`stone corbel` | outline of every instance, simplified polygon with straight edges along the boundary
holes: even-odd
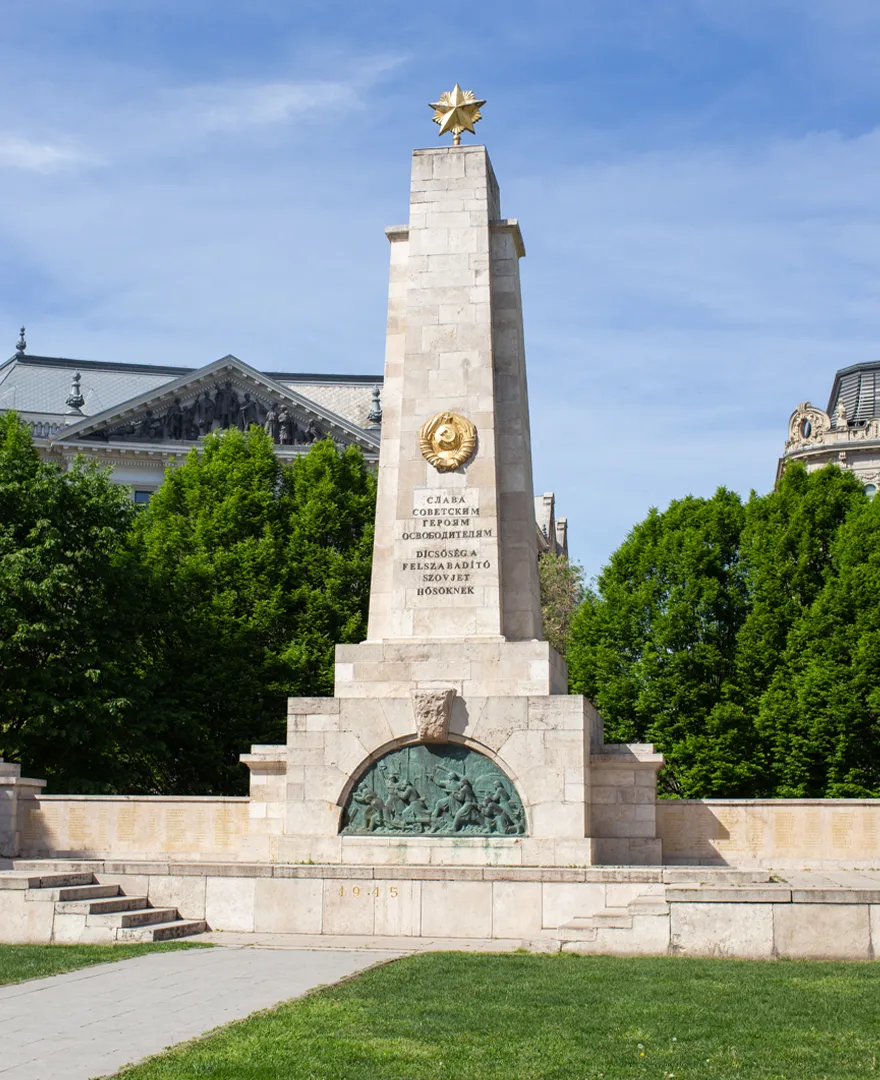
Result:
[[[415,727],[420,741],[430,743],[443,743],[448,741],[448,732],[452,706],[456,693],[455,688],[433,688],[429,689],[413,689],[411,693]]]

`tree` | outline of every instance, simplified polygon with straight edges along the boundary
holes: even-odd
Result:
[[[754,716],[777,670],[791,632],[813,604],[833,570],[831,554],[836,535],[851,510],[864,505],[867,499],[855,474],[832,465],[808,474],[802,463],[793,463],[787,468],[775,490],[760,497],[753,492],[746,507],[746,524],[741,537],[740,557],[747,585],[749,610],[737,642],[737,700]]]
[[[771,757],[776,795],[787,797],[880,797],[880,686],[877,675],[880,670],[880,500],[860,497],[853,506],[831,543],[824,583],[814,602],[789,633],[785,651],[759,706],[758,725],[772,749]]]
[[[317,442],[304,457],[282,467],[266,434],[253,426],[247,434],[234,430],[214,434],[178,468],[171,471],[136,524],[136,548],[151,577],[151,593],[162,615],[155,623],[154,644],[159,682],[154,691],[154,704],[166,725],[155,750],[154,769],[159,790],[177,793],[235,793],[245,790],[247,778],[237,758],[254,743],[277,743],[285,740],[285,696],[332,692],[333,643],[362,639],[365,631],[376,484],[357,449],[340,453],[330,441]]]
[[[711,499],[687,498],[673,502],[663,514],[653,509],[617,550],[574,619],[568,653],[571,690],[591,697],[604,717],[606,740],[653,742],[668,757],[662,780],[667,790],[680,795],[737,794],[751,791],[756,770],[749,751],[753,727],[732,699],[736,669],[736,641],[747,613],[746,590],[737,556],[745,511],[738,496],[721,487]]]
[[[40,460],[27,429],[12,412],[0,416],[0,755],[21,762],[28,771],[48,778],[55,788],[73,792],[108,791],[125,782],[125,764],[118,753],[137,728],[137,644],[138,566],[133,564],[125,542],[134,513],[129,493],[113,484],[104,472],[77,459],[67,472]]]
[[[880,738],[874,681],[880,654],[880,552],[874,527],[880,504],[869,503],[856,476],[832,465],[808,474],[801,464],[788,468],[775,491],[761,497],[753,493],[745,507],[722,488],[712,500],[684,499],[638,525],[612,559],[574,620],[569,659],[572,688],[593,697],[604,716],[609,739],[653,741],[666,756],[668,764],[661,776],[667,793],[694,796],[808,796],[880,794]]]
[[[569,561],[567,556],[549,552],[541,557],[538,565],[543,629],[545,639],[565,658],[573,615],[585,599],[582,567]]]

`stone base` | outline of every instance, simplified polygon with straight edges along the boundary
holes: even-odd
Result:
[[[463,837],[459,839],[446,837],[414,836],[399,838],[383,836],[339,836],[318,841],[317,845],[311,837],[280,837],[277,846],[277,860],[284,862],[306,862],[318,855],[321,862],[382,867],[419,866],[442,867],[587,867],[593,865],[593,841],[588,838],[563,840],[535,839],[528,837]]]
[[[519,941],[523,947],[596,954],[716,956],[765,958],[868,959],[880,957],[880,873],[844,874],[846,884],[811,884],[816,875],[800,874],[798,880],[778,882],[767,871],[617,867],[600,868],[276,865],[89,861],[18,861],[12,874],[0,874],[0,940],[11,942],[48,942],[60,933],[52,918],[53,905],[29,901],[20,881],[22,873],[89,872],[102,884],[119,885],[127,895],[147,897],[153,907],[177,907],[183,920],[205,920],[212,931],[235,934],[321,935],[316,947],[342,937],[443,939],[449,947],[484,940]]]
[[[557,652],[544,640],[511,642],[496,639],[484,641],[390,641],[335,646],[335,696],[347,698],[408,697],[412,688],[452,687],[460,699],[521,696],[566,695],[568,691],[567,665]]]
[[[656,774],[664,759],[648,745],[606,745],[600,719],[591,703],[575,694],[493,697],[456,697],[452,699],[445,744],[484,756],[509,784],[522,804],[516,813],[526,835],[476,835],[465,828],[455,836],[450,817],[441,836],[432,835],[433,820],[421,825],[423,834],[401,821],[385,821],[386,807],[377,821],[358,810],[357,833],[343,833],[351,819],[342,812],[367,774],[385,756],[420,744],[412,696],[289,698],[286,746],[256,746],[241,759],[251,771],[249,831],[241,858],[270,862],[451,866],[589,866],[595,863],[660,864],[663,848],[656,836],[655,804]],[[436,675],[448,661],[435,657],[437,645],[423,646]],[[547,650],[545,643],[525,643],[530,651]],[[353,653],[370,646],[351,646]]]
[[[606,746],[602,739],[601,719],[586,698],[570,695],[454,697],[448,724],[448,744],[482,754],[503,774],[520,799],[526,835],[434,835],[412,832],[396,832],[382,819],[373,833],[345,834],[343,809],[369,769],[387,754],[419,743],[410,693],[405,696],[290,698],[287,746],[258,746],[242,758],[251,771],[250,830],[243,857],[267,861],[389,865],[497,866],[587,866],[597,862],[660,863],[662,851],[656,836],[655,805],[656,773],[663,760],[649,745]],[[437,646],[425,646],[426,656],[435,654]],[[365,818],[359,828],[373,827]],[[445,662],[434,656],[434,667]],[[593,848],[599,839],[605,848]],[[526,643],[530,649],[543,643]]]

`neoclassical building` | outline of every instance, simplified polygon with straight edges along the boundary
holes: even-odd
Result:
[[[0,366],[0,412],[15,410],[31,429],[41,457],[66,466],[80,453],[110,468],[113,481],[132,487],[134,501],[145,504],[162,482],[167,468],[181,461],[210,431],[260,424],[271,434],[282,460],[304,453],[317,438],[331,437],[339,446],[357,445],[369,462],[377,464],[382,417],[381,398],[383,376],[261,372],[230,354],[198,368],[70,359],[29,354],[23,328],[14,354]],[[535,498],[539,551],[567,554],[567,520],[556,518],[554,494],[546,493]]]
[[[208,432],[258,423],[271,433],[282,459],[302,454],[316,438],[330,437],[341,446],[358,445],[369,462],[378,461],[382,376],[352,375],[317,375],[282,372],[261,372],[230,354],[199,368],[78,360],[27,354],[23,330],[15,355],[0,366],[0,411],[15,410],[30,427],[41,456],[64,465],[81,453],[111,468],[114,481],[131,486],[136,502],[146,502],[163,481],[166,468],[180,461]]]
[[[790,460],[802,461],[810,472],[832,462],[855,473],[872,496],[880,486],[880,362],[856,364],[836,372],[826,412],[807,402],[801,402],[790,416],[787,441],[777,471],[777,480]]]

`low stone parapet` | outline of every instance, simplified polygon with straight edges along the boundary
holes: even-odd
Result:
[[[147,858],[239,859],[249,830],[249,798],[116,795],[100,796],[48,795],[36,794],[20,804],[18,816],[20,837],[17,853],[23,857],[51,856],[77,858]]]
[[[656,802],[657,837],[662,841],[664,862],[683,864],[724,864],[741,867],[808,868],[819,869],[833,867],[880,868],[880,799],[662,800]]]

